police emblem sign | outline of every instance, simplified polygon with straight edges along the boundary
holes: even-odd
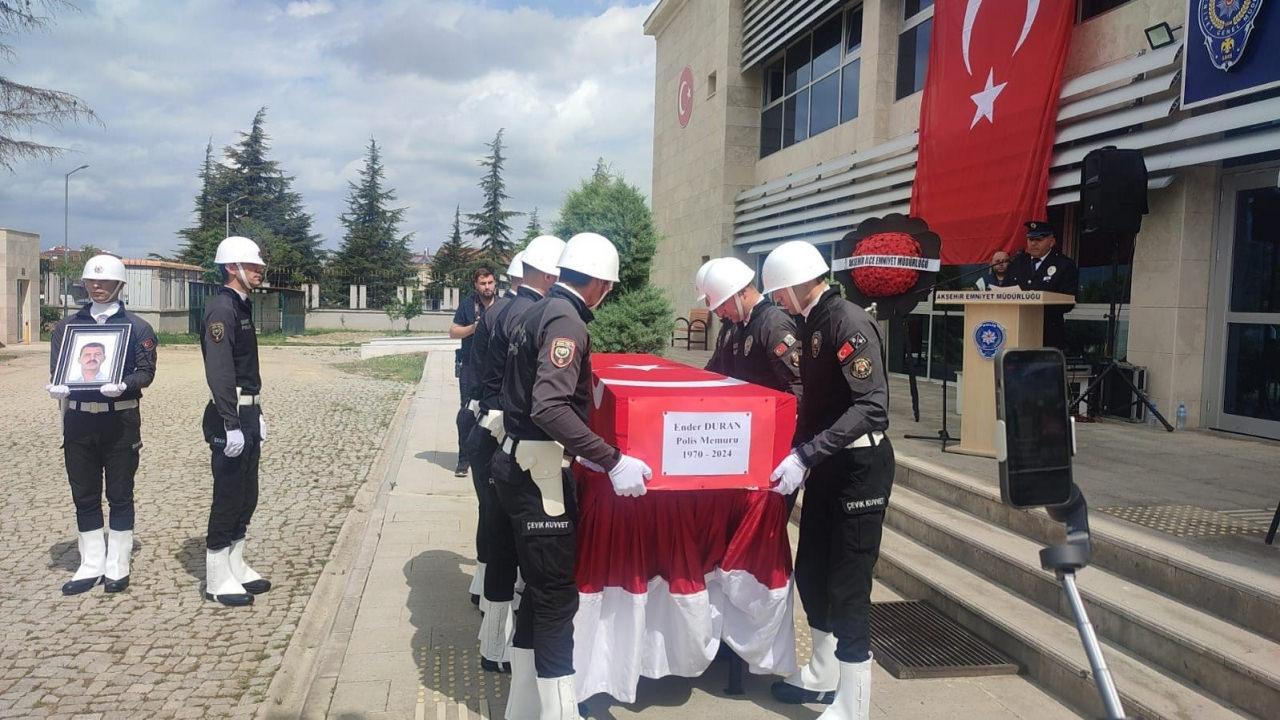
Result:
[[[986,359],[991,359],[1004,347],[1007,336],[1005,329],[998,323],[994,321],[985,321],[978,324],[974,331],[974,341],[982,357]]]
[[[1187,108],[1261,91],[1280,84],[1280,20],[1273,5],[1265,0],[1188,0],[1183,77],[1183,107]]]

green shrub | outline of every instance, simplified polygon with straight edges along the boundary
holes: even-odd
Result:
[[[43,332],[49,332],[58,321],[62,319],[63,315],[63,310],[59,307],[46,305],[41,307],[41,321],[40,330]]]
[[[595,313],[595,318],[589,327],[592,339],[592,352],[619,352],[660,354],[668,347],[674,324],[674,313],[666,297],[656,286],[645,284],[639,289],[609,298]]]

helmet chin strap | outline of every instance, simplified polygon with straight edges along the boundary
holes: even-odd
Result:
[[[741,298],[739,295],[735,294],[733,298],[739,319],[740,318],[739,322],[745,321],[746,317]]]
[[[122,292],[125,283],[121,281],[115,281],[115,287],[106,302],[109,303],[113,303],[118,300]]]
[[[788,286],[784,290],[789,301],[796,309],[796,313],[800,313],[804,310],[795,294],[794,286]]]
[[[243,263],[236,263],[236,275],[239,279],[246,293],[251,291],[252,287],[249,282],[247,274],[243,267]]]

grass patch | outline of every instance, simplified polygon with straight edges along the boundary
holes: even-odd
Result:
[[[9,361],[15,359],[17,355],[2,353],[0,353],[0,362],[4,362]]]
[[[158,344],[162,346],[185,345],[199,345],[200,339],[198,335],[187,333],[169,333],[157,333]],[[281,333],[266,333],[258,335],[258,346],[281,346],[289,344],[289,337]]]
[[[409,384],[419,383],[423,371],[426,353],[413,353],[411,354],[382,356],[359,361],[336,364],[338,368],[345,372],[379,379],[396,381]]]

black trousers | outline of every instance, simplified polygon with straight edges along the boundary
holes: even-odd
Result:
[[[488,431],[477,425],[469,439],[472,478],[478,501],[478,518],[476,544],[478,561],[486,564],[483,594],[488,601],[513,601],[517,569],[517,558],[514,535],[510,518],[503,509],[492,479],[492,462],[499,445]]]
[[[121,531],[133,529],[135,521],[134,498],[134,484],[142,443],[140,437],[140,412],[138,407],[119,411],[93,414],[69,409],[63,414],[64,460],[76,513],[77,528],[81,532],[100,530],[104,525],[102,498],[104,487],[110,507],[110,529]]]
[[[261,445],[259,419],[261,412],[259,406],[240,406],[239,416],[245,444],[242,452],[238,457],[230,458],[224,454],[226,435],[221,417],[211,403],[206,406],[203,423],[205,437],[211,448],[211,469],[213,477],[213,490],[206,537],[206,547],[210,550],[220,550],[244,538],[258,502],[259,484],[258,474]]]
[[[887,438],[875,448],[844,449],[813,468],[805,486],[795,570],[797,587],[810,627],[834,634],[837,639],[836,657],[842,662],[862,662],[870,657],[870,601],[873,568],[878,558],[884,517],[892,487],[895,465],[892,447]]]
[[[477,421],[474,415],[467,407],[473,388],[478,383],[475,366],[469,363],[462,363],[458,372],[460,401],[460,407],[455,420],[458,437],[458,447],[459,463],[464,464],[470,461],[467,450],[468,438],[477,425]]]
[[[579,602],[575,578],[577,506],[571,476],[562,470],[566,514],[557,517],[548,516],[544,511],[541,495],[528,473],[522,470],[511,456],[500,450],[494,455],[492,467],[493,480],[502,508],[510,518],[519,565],[525,581],[525,588],[517,615],[513,643],[515,647],[534,650],[537,676],[544,678],[556,678],[573,675],[573,622]]]
[[[478,519],[475,540],[477,561],[487,565],[490,561],[490,554],[488,545],[489,533],[487,529],[487,521],[490,514],[486,510],[489,500],[489,492],[492,457],[499,447],[490,433],[477,424],[472,430],[464,449],[471,461],[470,470],[477,501]]]

